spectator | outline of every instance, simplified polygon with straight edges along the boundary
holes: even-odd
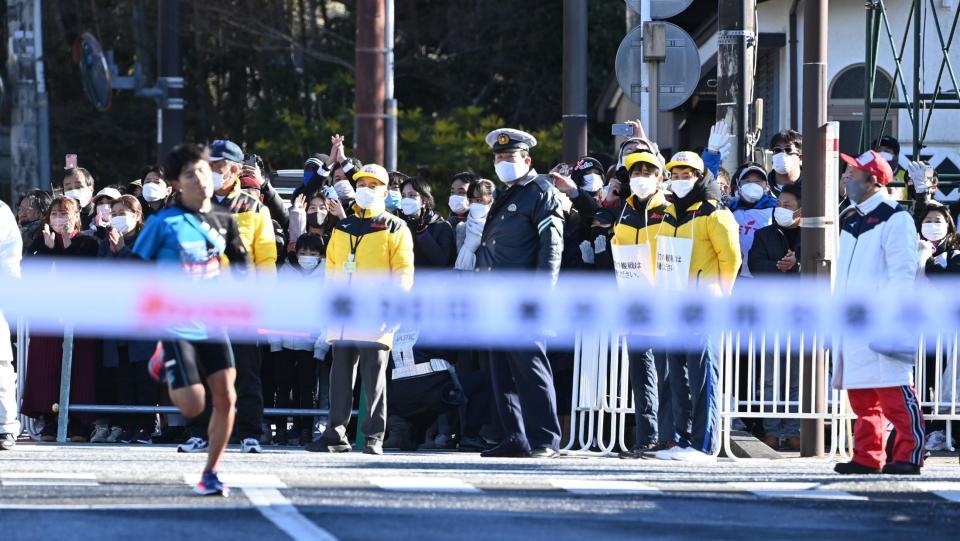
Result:
[[[93,203],[95,210],[95,214],[89,232],[99,239],[106,239],[107,231],[111,227],[112,207],[113,203],[119,199],[122,195],[119,190],[113,187],[108,187],[99,191],[93,198]]]
[[[14,368],[14,358],[11,346],[10,327],[1,310],[0,313],[0,451],[12,450],[20,431],[17,390],[17,379]],[[21,233],[10,209],[4,202],[0,201],[0,282],[10,285],[20,278],[20,264],[23,253]]]
[[[802,182],[802,135],[796,131],[787,129],[774,134],[770,141],[770,145],[773,156],[773,167],[768,176],[768,183],[774,196],[778,196],[784,185]]]
[[[737,180],[737,195],[727,203],[739,226],[739,240],[741,257],[743,262],[740,273],[741,277],[751,277],[752,273],[749,267],[749,255],[754,242],[754,236],[758,230],[771,224],[774,210],[777,205],[777,198],[771,194],[765,171],[758,163],[748,162],[741,166],[736,176]]]
[[[415,268],[449,268],[455,261],[456,255],[454,232],[451,226],[434,209],[434,200],[429,186],[418,177],[405,179],[400,185],[402,196],[399,204],[401,217],[405,221],[413,236],[415,261]]]
[[[95,208],[92,201],[94,192],[94,179],[87,169],[80,167],[66,169],[64,173],[62,184],[63,194],[74,199],[79,203],[80,224],[81,232],[89,229],[95,214]]]
[[[920,266],[926,276],[948,275],[960,273],[960,244],[955,223],[948,208],[939,202],[931,201],[926,206],[917,221],[921,236],[920,253]]]
[[[450,183],[450,195],[448,201],[448,206],[450,210],[450,214],[447,220],[455,231],[459,224],[467,221],[470,202],[467,193],[467,188],[478,178],[473,172],[461,172],[454,175]],[[458,248],[462,241],[458,239]]]
[[[228,210],[236,219],[242,243],[258,274],[269,276],[276,273],[277,251],[276,239],[269,210],[257,199],[242,191],[242,186],[239,179],[244,156],[239,146],[230,141],[218,140],[211,143],[209,160],[214,189],[214,204]],[[259,441],[264,432],[263,421],[263,388],[261,379],[262,359],[259,347],[256,343],[233,342],[232,347],[236,364],[237,414],[237,434],[240,440],[242,452],[259,453],[261,449]]]
[[[141,180],[143,185],[141,197],[141,204],[144,215],[144,221],[158,211],[172,203],[173,198],[171,189],[165,181],[163,168],[159,166],[153,166],[146,169],[143,174]]]
[[[396,214],[400,207],[400,202],[403,197],[401,186],[404,182],[410,178],[408,175],[395,171],[388,172],[389,182],[386,203],[386,211]]]
[[[897,138],[891,135],[883,135],[874,141],[872,148],[876,149],[879,155],[887,161],[891,167],[893,174],[892,181],[907,187],[909,192],[909,198],[913,198],[911,178],[907,170],[901,167],[899,162],[900,158],[901,146]]]
[[[779,197],[774,213],[775,223],[764,227],[757,232],[749,256],[749,262],[754,276],[771,275],[796,274],[800,272],[800,219],[802,215],[801,207],[800,188],[795,185],[785,186]]]
[[[681,152],[674,155],[665,167],[670,173],[670,190],[674,193],[673,202],[667,209],[668,218],[658,233],[655,275],[658,288],[685,290],[691,287],[708,294],[730,295],[741,263],[736,222],[728,209],[721,207],[719,187],[706,172],[702,159],[693,152]],[[670,390],[677,445],[668,450],[658,451],[655,455],[658,459],[698,462],[711,462],[718,445],[719,363],[709,336],[698,337],[702,344],[698,349],[673,350],[667,353]],[[706,232],[694,235],[695,229]]]
[[[858,417],[854,435],[854,454],[852,462],[836,464],[835,471],[842,474],[882,473],[917,475],[923,464],[924,428],[922,414],[912,382],[917,343],[913,337],[896,336],[872,341],[850,334],[843,336],[839,352],[834,355],[833,387],[846,389],[851,407]],[[838,292],[866,288],[879,293],[910,286],[917,275],[918,243],[916,228],[908,213],[888,195],[885,188],[892,178],[890,166],[877,152],[870,150],[856,158],[840,154],[848,168],[844,175],[845,190],[853,206],[842,215],[836,288]],[[888,463],[882,437],[889,421],[896,431],[892,462]]]
[[[38,190],[34,190],[25,194],[20,200],[18,207],[17,219],[21,235],[23,249],[25,253],[36,240],[44,224],[44,218],[46,215],[53,198],[48,192]]]
[[[305,335],[293,334],[283,335],[271,335],[269,339],[271,355],[270,367],[277,386],[277,396],[276,407],[310,409],[318,406],[322,409],[329,409],[329,383],[330,363],[325,359],[330,348],[326,340],[324,331]],[[320,236],[305,234],[297,238],[295,257],[279,271],[280,276],[286,278],[323,279],[325,272],[325,258],[326,244]],[[280,444],[293,444],[307,445],[312,442],[312,432],[313,426],[311,418],[299,416],[295,420],[293,434],[287,432],[287,418],[277,419],[277,431],[274,441]]]
[[[63,336],[31,336],[26,377],[29,383],[24,390],[21,406],[22,414],[43,419],[44,425],[42,436],[43,441],[57,441],[57,417],[51,413],[53,404],[59,402],[59,385],[61,368]],[[29,249],[29,253],[55,260],[74,258],[95,258],[98,252],[98,242],[94,238],[80,234],[82,221],[78,201],[68,196],[59,196],[52,201],[40,236]],[[70,399],[72,403],[90,404],[95,402],[95,376],[99,353],[98,341],[81,337],[73,337],[73,366]],[[88,415],[70,415],[68,434],[72,442],[86,442],[90,435],[87,424],[93,419]]]
[[[297,240],[304,234],[308,233],[321,239],[324,249],[321,255],[325,257],[325,248],[329,241],[332,232],[339,220],[347,217],[337,197],[329,198],[322,192],[317,192],[308,200],[302,193],[296,197],[290,211],[290,226],[289,235],[293,240],[288,249],[291,253],[295,253]]]
[[[405,288],[413,287],[414,253],[412,235],[404,222],[386,211],[385,207],[388,176],[382,165],[370,164],[353,173],[353,179],[357,184],[355,214],[341,221],[333,231],[327,250],[326,271],[328,275],[348,277],[360,269],[364,272],[387,272]],[[349,452],[351,447],[346,434],[352,411],[355,379],[358,364],[365,391],[369,413],[362,426],[366,439],[364,453],[381,455],[387,415],[386,400],[386,372],[393,335],[389,332],[371,335],[340,328],[327,333],[333,348],[333,358],[330,377],[330,410],[329,423],[320,440],[307,446],[309,452]]]
[[[475,253],[480,244],[480,239],[489,209],[493,203],[496,189],[492,181],[485,179],[478,179],[471,182],[467,189],[468,211],[467,218],[457,224],[455,233],[458,257],[454,268],[461,270],[475,270]],[[469,247],[466,252],[462,251],[465,246]]]

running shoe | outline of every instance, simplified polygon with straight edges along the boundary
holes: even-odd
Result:
[[[150,358],[148,364],[148,370],[151,377],[153,379],[157,382],[161,382],[164,368],[164,348],[162,342],[158,341],[154,352]]]
[[[181,453],[199,453],[206,452],[209,445],[208,441],[198,437],[191,437],[185,442],[177,446],[177,451]]]
[[[226,497],[229,495],[229,489],[220,481],[216,472],[204,472],[199,482],[194,488],[194,493],[203,496],[220,495]]]

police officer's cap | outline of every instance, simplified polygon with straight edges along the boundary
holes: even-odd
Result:
[[[485,138],[486,144],[492,148],[493,153],[511,152],[518,151],[528,151],[538,144],[534,136],[526,132],[519,130],[507,128],[502,128],[491,132]]]

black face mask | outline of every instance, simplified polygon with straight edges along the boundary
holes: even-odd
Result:
[[[327,217],[326,213],[315,212],[307,214],[307,226],[315,228],[322,228],[325,222]]]

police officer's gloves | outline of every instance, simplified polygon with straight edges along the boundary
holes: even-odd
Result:
[[[926,170],[928,166],[924,163],[920,161],[910,161],[907,167],[907,171],[913,184],[916,194],[926,194],[930,187],[926,178]]]
[[[595,264],[595,255],[593,246],[590,241],[584,240],[579,246],[581,253],[582,257],[582,261],[586,264]]]
[[[607,239],[605,235],[600,235],[595,238],[593,248],[594,253],[597,254],[604,253],[607,248]]]

